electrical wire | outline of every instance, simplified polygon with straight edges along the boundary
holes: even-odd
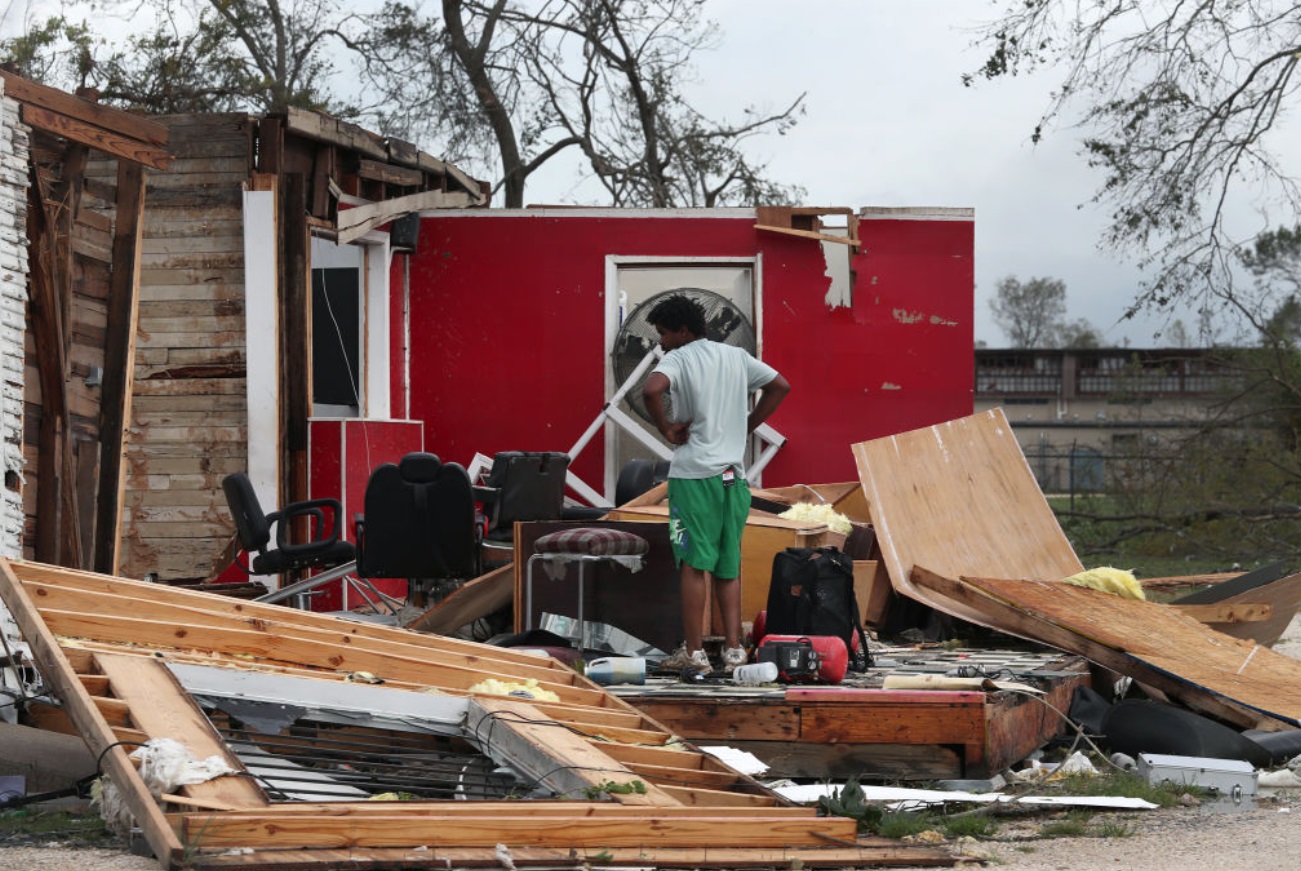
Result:
[[[13,668],[18,691],[18,699],[25,703],[29,700],[21,671],[22,665],[21,658],[15,654],[10,645],[7,633],[0,628],[0,642],[3,646],[7,660]]]

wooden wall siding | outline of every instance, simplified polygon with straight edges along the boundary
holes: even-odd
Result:
[[[26,468],[23,443],[27,264],[26,229],[26,195],[29,143],[26,128],[20,123],[18,103],[4,97],[0,102],[0,455],[3,459],[4,479],[0,491],[0,555],[21,556],[25,519],[23,499],[18,483]]]
[[[121,575],[140,578],[152,572],[163,581],[208,577],[234,532],[220,487],[222,476],[247,467],[242,192],[252,164],[253,120],[244,115],[186,116],[159,119],[169,126],[174,162],[168,172],[149,171],[147,177],[135,373],[127,459],[121,549]]]
[[[75,513],[76,545],[58,538],[59,558],[87,566],[91,556],[99,451],[100,390],[91,376],[103,371],[107,289],[110,271],[112,218],[90,198],[82,196],[66,176],[79,173],[85,149],[38,130],[29,133],[31,162],[41,185],[58,269],[65,276],[70,294],[65,300],[63,334],[66,357],[65,395],[67,407],[71,460],[64,471],[68,476],[58,511]],[[46,405],[41,387],[35,335],[28,332],[24,369],[26,426],[23,438],[24,471],[22,554],[30,558],[37,554],[37,516],[42,497],[42,484],[59,470],[43,471],[38,461],[40,427]],[[30,177],[25,164],[20,177],[24,189]],[[25,289],[26,282],[15,285]]]

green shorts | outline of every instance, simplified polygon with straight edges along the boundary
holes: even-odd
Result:
[[[741,555],[741,537],[751,504],[751,494],[746,481],[738,477],[732,485],[724,486],[721,475],[703,479],[668,478],[669,533],[676,564],[680,567],[684,561],[696,569],[709,572],[717,579],[732,579],[739,576]]]

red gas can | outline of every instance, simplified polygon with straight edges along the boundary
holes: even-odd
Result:
[[[814,682],[837,683],[842,682],[848,667],[848,651],[841,637],[832,636],[765,635],[759,643],[756,656],[756,661],[775,661],[779,666],[779,679],[788,682]]]

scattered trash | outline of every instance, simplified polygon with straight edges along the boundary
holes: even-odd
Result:
[[[779,669],[777,663],[772,661],[766,661],[757,663],[742,665],[735,668],[732,674],[733,681],[738,685],[751,686],[775,682],[778,677]]]
[[[1294,771],[1288,768],[1284,768],[1276,771],[1259,772],[1257,779],[1257,786],[1261,789],[1290,789],[1301,788],[1301,777]]]
[[[202,783],[223,775],[239,773],[219,756],[213,755],[203,760],[196,760],[184,745],[170,738],[156,738],[150,740],[129,755],[140,761],[139,774],[154,795],[172,793],[178,786]]]
[[[1157,809],[1159,805],[1142,799],[1125,796],[1015,796],[1000,792],[985,793],[878,786],[858,786],[863,802],[878,803],[891,810],[912,810],[949,803],[1003,803],[1029,805],[1050,805],[1121,809]],[[841,784],[809,784],[773,787],[774,791],[788,800],[803,804],[818,803],[821,799],[839,797],[849,783]]]
[[[1087,756],[1077,750],[1061,763],[1043,763],[1036,759],[1029,759],[1029,767],[1011,773],[1013,781],[1021,783],[1054,780],[1074,774],[1096,775],[1100,773]]]
[[[647,660],[643,657],[621,656],[619,657],[604,657],[592,660],[587,664],[585,673],[588,678],[601,685],[624,684],[645,684]]]
[[[750,752],[727,746],[702,746],[698,748],[703,752],[718,759],[734,769],[748,775],[755,776],[761,775],[769,770],[769,766],[756,756]]]
[[[799,502],[779,514],[779,518],[806,522],[825,523],[831,531],[843,535],[848,535],[852,530],[852,521],[846,516],[838,512],[829,504],[819,504],[804,502]]]

